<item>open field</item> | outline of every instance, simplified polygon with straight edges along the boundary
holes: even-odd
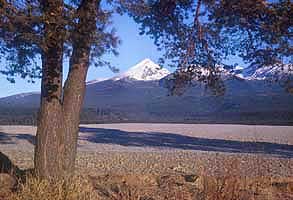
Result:
[[[108,184],[123,184],[127,182],[134,188],[145,191],[145,187],[139,188],[137,184],[150,186],[148,192],[157,189],[159,194],[162,189],[157,184],[168,184],[181,185],[179,191],[187,189],[193,186],[192,176],[201,174],[211,177],[227,177],[223,180],[235,182],[234,177],[238,177],[249,182],[269,181],[268,187],[262,188],[257,199],[289,199],[293,197],[293,127],[287,126],[262,126],[190,124],[95,124],[91,125],[80,125],[80,131],[78,145],[77,170],[79,174],[88,175],[95,183],[97,188],[103,188]],[[7,155],[18,166],[24,169],[33,168],[33,154],[34,140],[36,128],[31,126],[0,126],[0,151]],[[281,185],[283,189],[276,190]],[[106,185],[99,185],[102,181]],[[219,179],[214,179],[217,184]],[[209,179],[209,183],[214,182]]]
[[[80,131],[78,143],[78,150],[79,154],[83,159],[89,156],[95,158],[90,161],[94,161],[100,165],[103,163],[112,163],[117,167],[121,165],[114,162],[120,159],[127,161],[125,164],[129,164],[142,165],[133,170],[144,171],[144,168],[148,169],[153,160],[157,162],[157,159],[164,163],[166,169],[171,164],[188,162],[187,168],[191,168],[196,164],[194,160],[206,160],[201,157],[235,158],[239,159],[242,157],[247,157],[247,162],[254,159],[264,159],[264,165],[274,164],[266,161],[271,160],[277,160],[287,166],[290,173],[288,174],[293,174],[293,169],[288,165],[293,163],[293,126],[263,126],[241,125],[176,124],[94,124],[92,125],[80,125]],[[18,159],[15,159],[15,163],[21,160],[31,160],[28,162],[18,164],[24,167],[31,167],[31,163],[36,127],[30,126],[0,126],[0,148],[2,152],[9,154],[12,152],[22,152],[27,158],[22,156]],[[133,167],[127,167],[122,164],[121,167],[131,171]],[[276,171],[278,175],[282,171],[278,164]],[[91,166],[91,163],[86,162],[79,164]],[[103,166],[97,166],[97,169],[103,169]],[[152,163],[156,166],[159,163]]]

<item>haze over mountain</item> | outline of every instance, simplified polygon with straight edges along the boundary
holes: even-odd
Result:
[[[81,117],[83,122],[91,123],[104,122],[162,122],[211,123],[244,123],[293,124],[293,96],[285,92],[284,89],[277,84],[268,84],[265,80],[266,74],[257,70],[249,76],[234,72],[223,71],[223,74],[226,88],[226,92],[224,96],[216,97],[213,95],[200,84],[195,87],[189,89],[181,96],[168,96],[168,90],[162,87],[159,83],[164,77],[172,75],[167,69],[162,68],[149,59],[145,59],[125,72],[108,79],[100,79],[89,81],[87,85],[84,104],[84,111]],[[39,105],[40,93],[25,93],[11,96],[0,99],[0,109],[5,110],[6,115],[0,116],[3,119],[7,115],[18,115],[15,113],[28,113],[32,110],[36,111]],[[268,78],[271,70],[266,70]],[[283,73],[291,73],[289,69]]]

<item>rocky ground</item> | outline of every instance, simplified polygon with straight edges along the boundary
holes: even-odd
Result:
[[[212,180],[216,177],[230,177],[229,181],[236,182],[230,178],[236,177],[247,180],[269,180],[270,184],[259,193],[259,199],[290,199],[293,195],[293,127],[279,126],[255,126],[233,125],[202,125],[180,124],[102,124],[98,125],[81,125],[79,139],[77,166],[79,174],[85,174],[93,181],[97,191],[101,193],[108,193],[115,196],[115,191],[108,191],[112,183],[122,190],[123,183],[133,188],[142,188],[138,192],[146,193],[146,197],[151,197],[150,191],[157,190],[156,194],[165,193],[169,190],[176,191],[173,187],[178,187],[193,199],[192,195],[198,194],[199,190],[193,192],[194,184],[198,188],[200,177],[209,177],[208,180]],[[0,151],[9,157],[13,163],[23,169],[33,168],[33,154],[35,127],[27,126],[1,126],[0,131]],[[182,196],[178,199],[189,199]],[[161,199],[157,196],[152,199]],[[281,189],[277,189],[281,184]],[[268,187],[271,188],[268,193]],[[282,195],[278,196],[281,191]]]

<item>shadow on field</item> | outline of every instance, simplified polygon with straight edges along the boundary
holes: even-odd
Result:
[[[260,153],[272,155],[282,157],[293,158],[293,145],[280,144],[264,142],[247,142],[237,141],[218,139],[211,139],[194,137],[171,133],[149,132],[130,132],[114,129],[92,128],[84,127],[80,127],[80,133],[91,133],[88,135],[84,135],[80,134],[80,139],[95,143],[110,144],[116,144],[124,146],[142,147],[146,146],[148,147],[169,148],[187,150],[214,151],[218,152],[239,153]]]
[[[15,139],[26,140],[33,145],[35,145],[35,137],[34,135],[26,134],[9,134],[1,132],[0,133],[0,144],[15,144],[14,138]]]

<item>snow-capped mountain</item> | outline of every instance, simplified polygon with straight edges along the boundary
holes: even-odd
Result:
[[[86,82],[87,87],[94,87],[95,85],[105,81],[111,81],[115,82],[120,80],[135,81],[142,81],[142,82],[146,81],[150,82],[151,81],[156,81],[161,79],[171,73],[166,69],[161,67],[148,58],[146,58],[135,65],[129,68],[127,71],[120,74],[111,78],[99,78]],[[39,98],[40,92],[27,92],[29,93],[24,93],[13,95],[6,97],[0,98],[0,106],[3,105],[11,105],[9,104],[18,105],[29,105],[33,107],[35,107],[39,105]]]
[[[245,77],[246,79],[251,80],[264,80],[273,78],[277,78],[279,79],[285,76],[287,77],[289,76],[293,76],[293,64],[287,64],[285,65],[281,65],[267,66],[257,69],[249,76]]]
[[[93,84],[107,80],[107,78],[98,78],[87,82],[86,85],[90,85]]]
[[[230,70],[225,69],[222,65],[217,65],[216,67],[221,76],[224,80],[231,78],[236,78],[244,80],[262,80],[273,79],[279,80],[285,77],[292,77],[293,75],[293,64],[280,65],[276,64],[277,65],[269,66],[265,66],[257,69],[251,68],[244,68],[240,66],[236,66],[236,67]],[[206,76],[211,72],[207,69],[199,66],[193,66],[194,68],[193,70],[201,74],[202,75]]]
[[[173,76],[173,73],[153,62],[153,61],[148,58],[146,58],[124,72],[112,78],[100,78],[93,80],[87,82],[87,85],[89,85],[101,82],[107,80],[111,80],[116,81],[121,80],[148,81],[154,81]],[[224,69],[224,67],[220,65],[217,66],[217,67],[223,79],[226,79],[234,77],[242,79],[245,79],[243,75],[241,73],[243,69],[242,67],[238,66],[234,69],[232,70],[228,70]],[[205,68],[198,66],[191,66],[195,68],[193,69],[198,72],[202,75],[207,75],[211,72]]]
[[[243,72],[243,67],[239,66],[237,66],[234,68],[230,70],[225,69],[222,65],[217,65],[216,67],[219,72],[220,72],[221,78],[225,80],[226,79],[233,78],[244,79],[242,72]]]
[[[111,79],[116,80],[126,79],[141,81],[150,81],[159,80],[164,77],[171,73],[166,69],[161,67],[155,63],[151,60],[147,58],[143,60],[134,66],[130,68],[125,72]]]
[[[181,72],[193,72],[195,75],[193,81],[197,82],[200,78],[202,80],[205,78],[203,77],[208,77],[210,76],[212,72],[210,69],[197,65],[192,65],[189,67],[187,67],[174,72],[175,73],[171,73],[164,77],[160,79],[160,85],[164,87],[167,84],[168,80],[175,80],[176,72],[180,73]],[[221,78],[224,80],[233,79],[239,79],[244,80],[244,78],[242,74],[243,68],[239,66],[231,70],[229,70],[225,69],[222,65],[217,65],[216,68],[216,70]]]
[[[146,58],[127,70],[127,71],[120,74],[111,78],[98,78],[87,82],[86,85],[90,85],[104,81],[109,80],[117,81],[120,80],[125,80],[146,81],[152,81],[159,80],[171,73],[166,69],[161,67],[148,58]]]
[[[174,74],[156,64],[149,59],[145,59],[125,72],[112,78],[104,79],[98,79],[88,82],[85,95],[82,119],[84,123],[119,122],[156,122],[220,123],[261,123],[276,124],[281,123],[288,124],[293,124],[293,106],[292,108],[293,95],[288,94],[279,84],[272,85],[268,84],[263,80],[255,79],[262,75],[271,73],[280,69],[278,68],[263,68],[264,71],[258,70],[248,77],[241,79],[239,73],[242,69],[238,67],[232,71],[223,68],[219,69],[225,83],[226,91],[225,95],[220,97],[215,97],[202,86],[190,88],[180,96],[168,96],[168,89],[160,86],[164,78],[172,77]],[[22,122],[27,119],[30,120],[36,115],[40,104],[40,93],[27,93],[1,98],[0,99],[0,123],[6,124]],[[209,71],[204,68],[195,68],[204,75],[208,75]],[[292,66],[285,69],[289,73],[292,68]]]
[[[244,68],[240,66],[236,66],[234,69],[230,70],[225,69],[222,65],[218,65],[217,68],[220,74],[223,79],[236,78],[244,80],[264,80],[272,78],[277,78],[281,79],[283,77],[289,76],[293,76],[293,64],[282,65],[267,66],[257,69],[248,68]],[[174,75],[166,69],[161,67],[148,58],[146,58],[126,71],[110,79],[115,81],[122,80],[150,81],[159,80],[166,77],[171,77]],[[195,71],[199,72],[202,75],[207,75],[211,72],[205,68],[198,66],[193,66]],[[109,80],[104,78],[100,78],[87,82],[87,85],[94,84],[102,81]]]

